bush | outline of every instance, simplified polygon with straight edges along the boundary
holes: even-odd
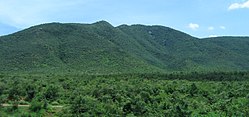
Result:
[[[56,100],[59,96],[59,92],[58,94],[59,90],[59,87],[58,87],[54,85],[50,85],[45,92],[45,94],[44,95],[47,100],[52,101]]]
[[[95,99],[91,97],[87,96],[81,96],[81,95],[77,97],[76,98],[72,103],[71,108],[72,115],[73,113],[76,116],[83,116],[83,115],[85,116],[93,114],[96,114],[96,116],[101,116],[99,115],[103,113],[99,111],[102,111],[101,103],[100,103]]]
[[[35,100],[34,99],[31,103],[31,105],[29,109],[34,112],[39,112],[43,107],[43,103],[41,102],[39,102]]]

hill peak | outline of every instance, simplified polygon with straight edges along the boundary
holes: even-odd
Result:
[[[109,26],[113,27],[110,23],[104,20],[99,21],[92,24],[94,25],[98,25],[105,26]]]

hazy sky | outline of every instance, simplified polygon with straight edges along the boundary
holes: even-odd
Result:
[[[92,23],[101,20],[105,20],[111,23],[112,25],[117,26],[121,24],[135,24],[158,25],[164,25],[185,32],[194,36],[201,37],[228,35],[249,35],[249,0],[0,0],[0,35],[7,34],[35,25],[43,23],[56,22],[90,23]]]

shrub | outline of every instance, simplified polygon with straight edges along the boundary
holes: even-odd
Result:
[[[38,112],[42,109],[43,105],[43,103],[41,102],[36,101],[38,100],[33,100],[31,103],[31,105],[29,109],[34,112]]]

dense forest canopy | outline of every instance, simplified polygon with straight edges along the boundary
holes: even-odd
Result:
[[[203,39],[199,39],[182,32],[164,26],[124,25],[114,27],[106,21],[101,21],[91,24],[79,24],[67,23],[69,24],[56,23],[44,24],[32,27],[16,33],[6,36],[0,37],[0,70],[3,72],[19,72],[57,72],[80,72],[84,74],[109,74],[132,73],[153,73],[157,72],[164,73],[168,73],[176,71],[190,72],[197,71],[245,71],[249,69],[249,37],[220,37]]]

